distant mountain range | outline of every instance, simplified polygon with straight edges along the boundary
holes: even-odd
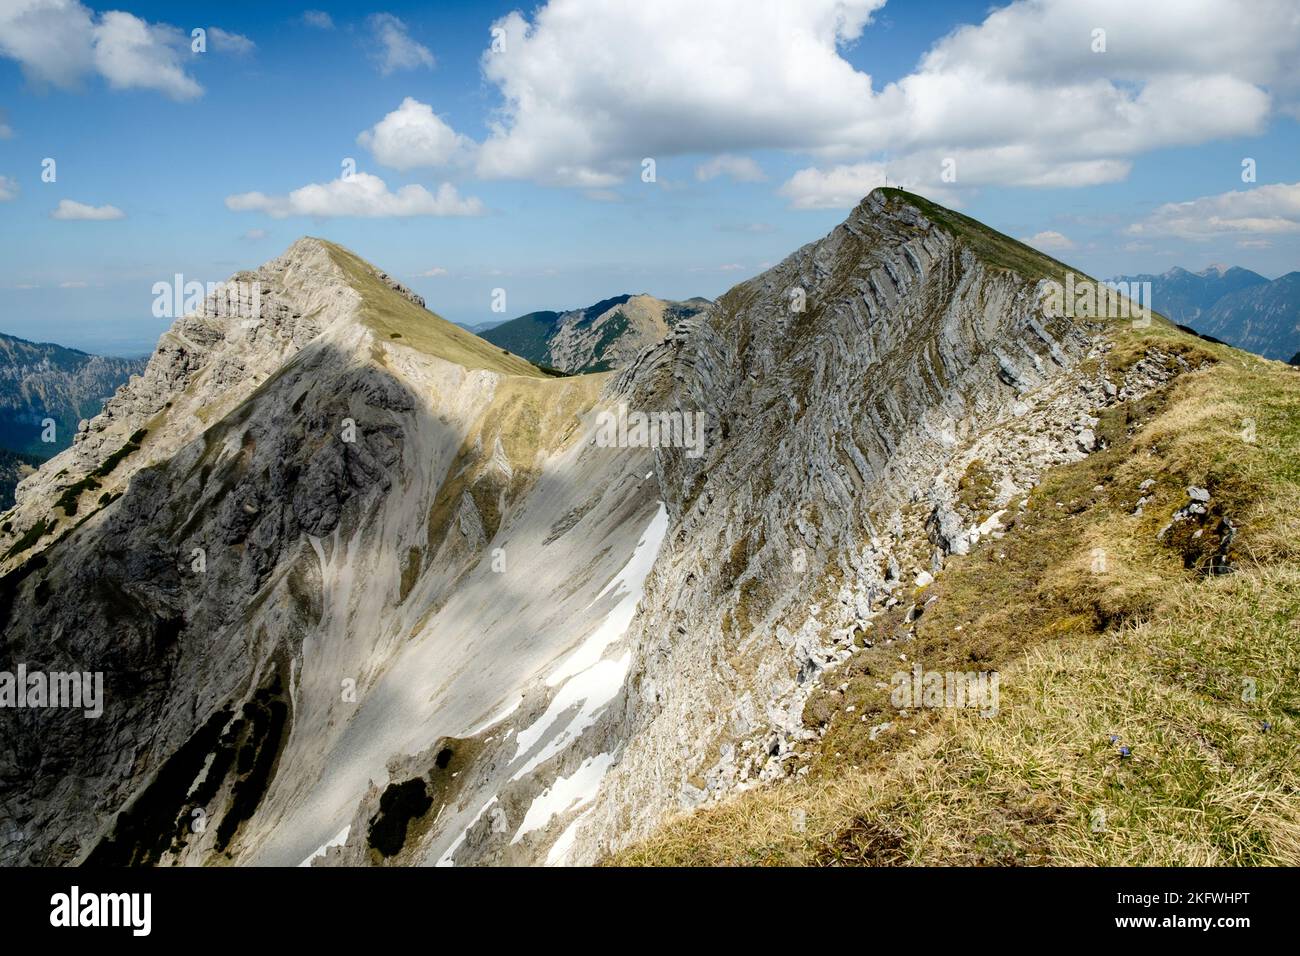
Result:
[[[1152,308],[1172,320],[1227,343],[1273,359],[1296,362],[1300,355],[1300,272],[1293,271],[1272,281],[1248,269],[1215,265],[1196,273],[1176,267],[1160,275],[1118,276],[1113,282],[1151,282]]]
[[[538,365],[570,373],[606,371],[628,362],[643,349],[660,342],[679,321],[702,313],[713,305],[709,300],[697,297],[682,301],[663,300],[644,294],[624,294],[598,302],[591,306],[565,312],[537,311],[477,332],[481,337]]]
[[[49,343],[36,343],[0,333],[0,511],[13,505],[13,491],[19,479],[36,465],[71,445],[80,421],[98,416],[105,401],[132,375],[144,370],[146,358],[128,359],[98,356]],[[54,421],[52,434],[44,425],[47,419]]]

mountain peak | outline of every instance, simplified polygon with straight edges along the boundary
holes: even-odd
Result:
[[[627,364],[646,348],[662,341],[679,322],[697,315],[712,306],[709,300],[698,297],[683,301],[668,301],[643,292],[619,294],[586,307],[562,312],[533,312],[481,331],[480,335],[489,342],[517,353],[540,365],[575,374],[607,371]]]
[[[1028,279],[1037,280],[1048,278],[1061,279],[1071,267],[1047,254],[972,218],[919,195],[900,188],[881,186],[872,190],[845,220],[843,226],[855,232],[865,225],[899,239],[916,235],[934,226],[949,234],[961,245],[990,267],[1015,272]],[[1074,269],[1075,274],[1082,276],[1082,271]]]
[[[87,475],[120,449],[131,449],[132,466],[117,471],[124,483],[139,465],[168,458],[214,422],[234,412],[308,350],[365,364],[384,361],[385,354],[412,350],[421,357],[401,361],[429,365],[429,359],[506,376],[543,378],[545,374],[526,360],[494,346],[426,309],[423,298],[349,249],[325,239],[305,236],[257,268],[239,271],[195,306],[176,317],[163,333],[147,363],[77,433],[74,445],[55,459],[58,465],[35,473],[16,488],[18,501],[51,509],[69,485],[60,475]],[[149,442],[140,446],[140,436],[149,433]]]

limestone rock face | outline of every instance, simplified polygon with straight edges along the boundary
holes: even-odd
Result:
[[[631,361],[644,349],[661,341],[678,321],[696,316],[709,308],[708,300],[696,299],[679,302],[666,301],[647,295],[634,295],[596,315],[567,313],[560,318],[549,341],[549,365],[565,371],[578,372],[619,368]]]
[[[1082,457],[1099,409],[1159,383],[1160,361],[1125,381],[1109,381],[1101,326],[1042,314],[1035,284],[1060,264],[912,196],[878,189],[829,235],[670,327],[617,373],[551,378],[440,320],[386,276],[330,243],[304,239],[260,269],[268,315],[248,329],[197,314],[176,321],[142,375],[123,388],[76,445],[23,483],[12,529],[0,544],[0,613],[6,660],[33,669],[103,671],[107,701],[98,720],[63,710],[0,710],[0,862],[356,864],[583,863],[647,833],[669,813],[785,774],[792,754],[815,733],[802,723],[803,704],[825,670],[848,655],[854,629],[942,571],[944,560],[998,529],[998,513],[974,512],[961,491],[975,473],[999,510],[1053,465]],[[650,415],[658,441],[630,426],[612,443],[610,422]]]
[[[147,429],[156,417],[166,412],[167,428],[151,428],[148,442],[119,473],[125,478],[139,464],[164,460],[250,396],[257,386],[341,316],[355,309],[359,298],[330,259],[324,243],[304,238],[256,271],[233,275],[229,283],[259,284],[261,292],[259,314],[217,314],[217,303],[210,297],[202,311],[177,319],[163,335],[141,374],[131,378],[77,436],[76,443],[19,486],[16,497],[23,513],[48,511],[70,476],[81,478],[122,447],[138,429]]]
[[[683,324],[618,377],[611,389],[634,405],[699,411],[708,423],[707,451],[699,460],[665,448],[655,461],[672,523],[670,540],[648,580],[642,612],[634,626],[635,657],[622,707],[608,712],[607,747],[623,748],[576,834],[570,861],[586,861],[645,834],[668,813],[783,774],[792,749],[813,733],[801,721],[802,706],[819,673],[849,654],[854,627],[941,568],[944,554],[965,552],[986,516],[963,514],[955,501],[960,480],[974,461],[989,471],[1001,504],[1036,482],[1045,467],[1082,457],[1075,428],[1109,400],[1102,375],[1079,367],[1090,356],[1104,369],[1104,344],[1096,327],[1045,317],[1037,305],[1035,277],[992,266],[959,236],[897,193],[877,190],[833,233],[726,294],[703,320]]]

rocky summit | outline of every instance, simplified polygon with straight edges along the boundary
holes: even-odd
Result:
[[[230,319],[213,304],[175,321],[147,363],[61,453],[22,481],[0,532],[0,612],[6,660],[32,671],[102,673],[103,715],[90,720],[74,709],[0,708],[0,864],[585,864],[644,851],[676,825],[828,778],[816,755],[847,725],[869,729],[844,693],[859,677],[881,685],[908,661],[914,627],[961,605],[942,638],[955,648],[974,613],[943,589],[1026,534],[1035,493],[1133,439],[1144,415],[1220,359],[1159,316],[1146,325],[1108,317],[1105,296],[1069,316],[1043,307],[1042,285],[1063,280],[1068,267],[977,222],[898,189],[875,189],[834,231],[717,299],[682,310],[636,295],[557,326],[538,365],[442,319],[400,283],[339,245],[309,237],[234,282],[260,283],[260,315]],[[1142,539],[1176,551],[1189,576],[1232,570],[1252,512],[1199,483],[1173,503],[1152,480],[1124,506],[1168,527]],[[603,360],[623,322],[657,333],[600,372],[559,376]],[[953,670],[984,670],[1011,646],[974,648]],[[900,835],[866,822],[872,846],[904,846]],[[1050,537],[1088,543],[1082,525]],[[755,847],[767,838],[734,826]]]

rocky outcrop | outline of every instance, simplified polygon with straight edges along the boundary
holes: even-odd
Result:
[[[635,656],[625,698],[602,727],[605,749],[620,741],[622,754],[579,825],[569,861],[588,861],[645,833],[666,815],[785,774],[793,750],[812,733],[801,721],[803,705],[821,673],[849,654],[855,629],[929,580],[946,557],[997,528],[996,511],[1051,466],[1088,453],[1080,438],[1119,389],[1104,376],[1106,345],[1099,326],[1047,317],[1038,308],[1034,277],[989,263],[979,246],[1012,241],[952,220],[952,214],[896,192],[877,190],[832,234],[725,295],[703,321],[681,325],[667,341],[640,356],[611,388],[637,406],[697,410],[708,421],[708,452],[697,462],[670,448],[657,455],[658,475],[673,522],[669,545],[649,578],[642,614],[634,626]],[[988,512],[971,516],[955,504],[962,479],[977,461],[987,474]]]
[[[147,438],[140,449],[123,458],[110,474],[97,477],[105,495],[121,493],[135,470],[166,460],[237,406],[326,327],[355,308],[359,299],[330,261],[323,243],[302,239],[284,254],[256,271],[236,274],[230,282],[259,283],[262,292],[258,316],[219,314],[215,296],[208,299],[202,311],[178,319],[162,336],[141,374],[131,377],[77,433],[73,445],[19,485],[16,496],[21,507],[13,519],[14,529],[29,527],[33,516],[49,514],[67,489],[83,480],[142,431]],[[157,427],[160,415],[168,420],[165,428]]]
[[[702,299],[672,302],[645,295],[634,295],[598,314],[566,315],[561,317],[549,342],[549,364],[564,371],[576,372],[601,371],[622,367],[646,348],[662,340],[678,322],[695,316],[708,309],[712,303]]]

